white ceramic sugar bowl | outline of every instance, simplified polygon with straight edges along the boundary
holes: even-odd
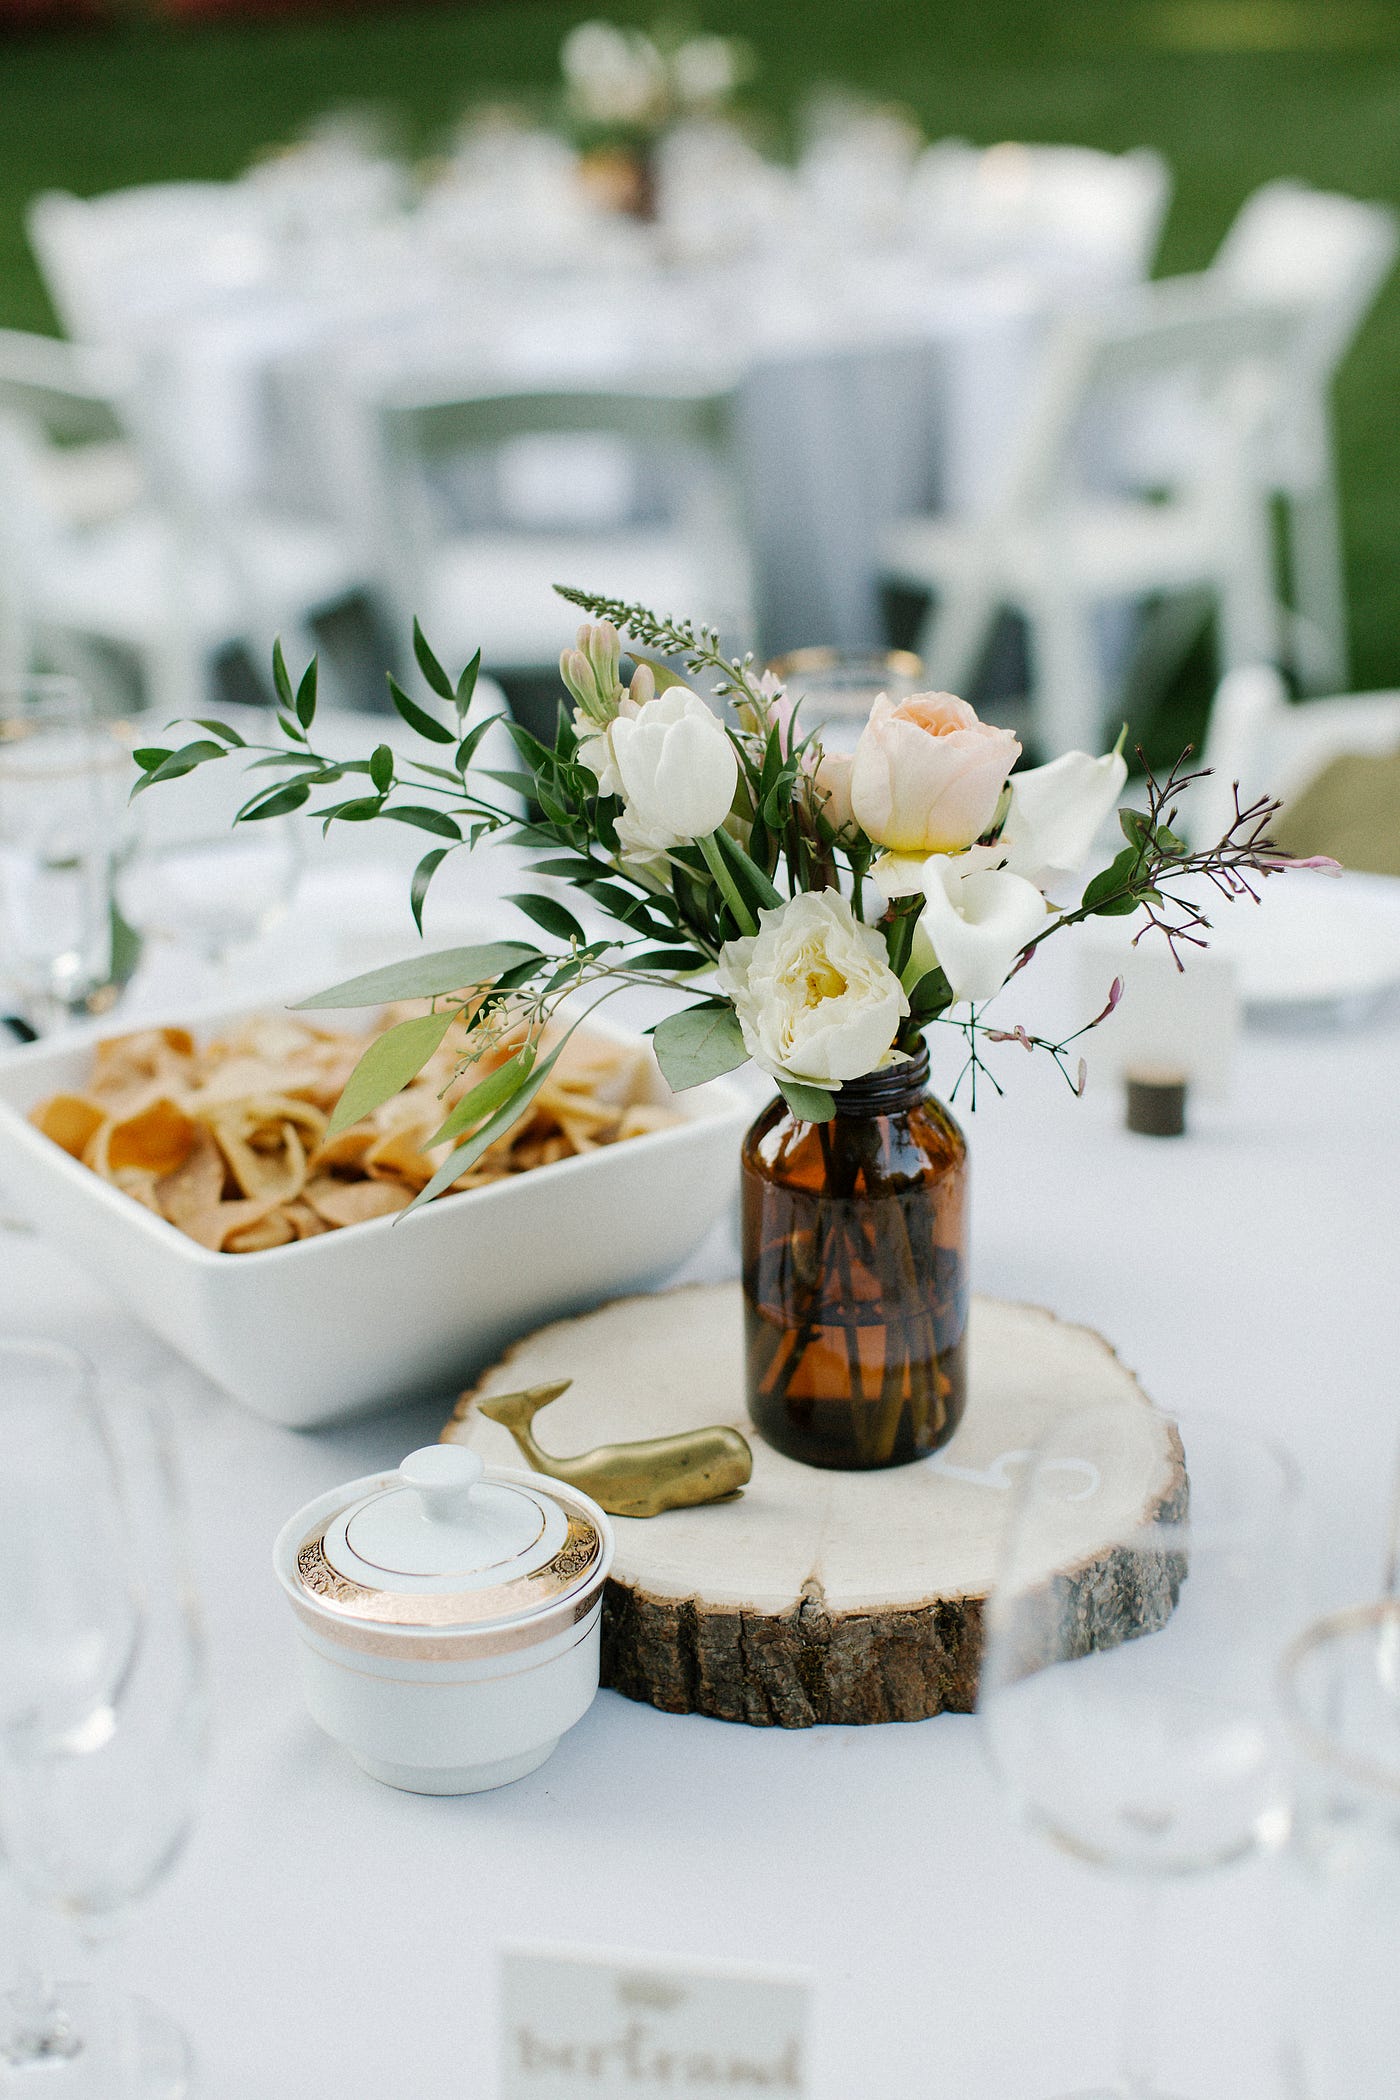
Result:
[[[474,1451],[441,1443],[413,1452],[396,1471],[360,1479],[307,1505],[283,1527],[274,1549],[275,1571],[296,1615],[304,1690],[313,1719],[375,1779],[415,1793],[458,1794],[500,1786],[537,1768],[587,1710],[598,1687],[602,1594],[615,1543],[609,1519],[591,1499],[568,1486],[527,1472],[485,1467]]]

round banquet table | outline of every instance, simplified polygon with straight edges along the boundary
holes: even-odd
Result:
[[[189,1485],[211,1650],[216,1726],[204,1811],[186,1855],[107,1955],[112,1973],[166,2006],[192,2035],[204,2100],[495,2100],[497,1951],[508,1942],[561,1943],[799,1967],[813,1982],[811,2093],[821,2100],[885,2094],[967,2100],[1042,2100],[1109,2075],[1114,2063],[1121,1949],[1134,1924],[1134,1891],[1065,1859],[1015,1825],[984,1760],[975,1719],[789,1733],[665,1715],[606,1691],[542,1770],[498,1792],[454,1800],[397,1794],[368,1780],[307,1719],[296,1677],[291,1622],[269,1567],[273,1534],[299,1503],[437,1436],[452,1397],[312,1434],[257,1421],[145,1334],[53,1244],[13,1230],[0,1234],[0,1328],[68,1339],[112,1377],[156,1385],[170,1397]],[[1229,1097],[1195,1107],[1191,1136],[1171,1143],[1126,1133],[1117,1089],[1106,1083],[1077,1102],[1051,1068],[1005,1047],[1006,1098],[983,1095],[971,1127],[976,1286],[1101,1328],[1159,1401],[1198,1404],[1281,1437],[1303,1463],[1313,1516],[1308,1603],[1321,1610],[1375,1589],[1395,1442],[1400,1328],[1400,1014],[1394,1001],[1361,1027],[1246,1033]],[[1158,1974],[1170,2081],[1199,2100],[1273,2095],[1282,1992],[1274,1969],[1281,1866],[1261,1862],[1168,1892]],[[684,1273],[712,1279],[735,1272],[734,1231],[726,1224]],[[171,1005],[158,973],[148,1002]]]

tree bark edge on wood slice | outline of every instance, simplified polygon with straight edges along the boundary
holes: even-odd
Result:
[[[863,1474],[819,1473],[776,1455],[753,1431],[744,1411],[738,1285],[731,1283],[621,1300],[521,1339],[463,1395],[443,1437],[469,1442],[491,1463],[521,1464],[506,1431],[474,1410],[473,1399],[575,1372],[579,1388],[550,1406],[536,1426],[546,1451],[561,1453],[728,1420],[748,1434],[755,1452],[755,1482],[735,1503],[645,1519],[615,1519],[620,1546],[603,1602],[602,1683],[643,1704],[758,1726],[865,1725],[975,1709],[994,1539],[1006,1512],[1009,1461],[1022,1456],[1039,1430],[1022,1361],[1033,1352],[1049,1362],[1044,1377],[1082,1380],[1086,1397],[1152,1408],[1141,1387],[1102,1336],[1036,1308],[979,1299],[974,1312],[971,1397],[965,1421],[946,1451],[913,1467]],[[849,1543],[867,1528],[939,1532],[945,1550],[949,1511],[965,1531],[985,1519],[988,1537],[976,1540],[976,1580],[927,1579],[918,1558],[880,1571],[873,1600],[850,1575]],[[1063,1570],[1066,1609],[1102,1643],[1150,1629],[1122,1556],[1106,1541]],[[725,1570],[745,1559],[763,1525],[777,1529],[810,1500],[814,1545],[797,1540],[768,1558],[763,1601],[737,1601]],[[1150,1522],[1185,1492],[1179,1445],[1164,1426],[1159,1473],[1144,1500],[1130,1499],[1135,1521]],[[844,1531],[845,1573],[821,1570],[831,1533]],[[1047,1419],[1077,1403],[1077,1390],[1039,1414]]]

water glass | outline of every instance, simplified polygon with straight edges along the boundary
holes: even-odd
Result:
[[[1316,1622],[1299,1637],[1285,1657],[1281,1680],[1282,1698],[1297,1758],[1296,1859],[1301,1902],[1295,1932],[1295,2091],[1308,2100],[1377,2100],[1400,2087],[1400,1599],[1390,1598]]]
[[[133,836],[116,872],[116,898],[123,918],[142,935],[194,951],[207,965],[218,967],[231,950],[269,930],[287,913],[304,863],[298,820],[283,817],[235,825],[236,810],[250,798],[254,784],[235,763],[210,764],[186,777],[143,793],[132,806]]]
[[[14,1001],[40,1031],[85,1012],[113,977],[112,864],[132,764],[120,740],[96,720],[87,697],[77,682],[56,676],[0,682],[0,951]]]
[[[1293,1619],[1300,1491],[1292,1461],[1267,1441],[1219,1423],[1120,1405],[1073,1412],[1052,1425],[1028,1460],[1011,1510],[998,1576],[989,1604],[979,1705],[991,1760],[1021,1816],[1066,1853],[1140,1879],[1145,1892],[1171,1878],[1200,1874],[1283,1843],[1291,1826],[1288,1770],[1272,1692],[1276,1659]],[[1160,1987],[1160,1946],[1142,1930],[1129,1951],[1134,1967],[1120,2080],[1106,2091],[1138,2100],[1165,2100],[1152,2057],[1150,2008]]]
[[[171,1450],[160,1416],[137,1394],[101,1395],[84,1359],[56,1344],[2,1338],[0,1352],[0,1591],[7,1603],[0,1621],[0,1850],[31,1905],[74,1923],[91,1948],[160,1882],[179,1854],[192,1821],[203,1758],[205,1714],[203,1661]],[[85,1982],[56,1984],[31,1973],[0,2004],[0,2081],[5,2092],[52,2100],[175,2100],[188,2088],[189,2054],[181,2032],[153,2006]]]

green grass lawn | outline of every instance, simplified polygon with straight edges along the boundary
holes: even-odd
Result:
[[[1151,144],[1170,160],[1177,184],[1159,267],[1172,272],[1205,264],[1241,200],[1260,181],[1283,174],[1400,204],[1400,5],[1392,0],[849,0],[709,0],[693,11],[705,27],[747,35],[761,62],[752,97],[780,134],[795,103],[814,86],[840,80],[908,106],[931,136],[1083,142],[1113,150]],[[293,26],[271,23],[174,31],[146,28],[0,42],[0,323],[49,328],[53,320],[23,241],[22,210],[28,195],[49,184],[87,192],[152,178],[233,175],[256,150],[286,138],[329,105],[359,100],[396,110],[411,148],[427,152],[467,103],[492,96],[549,93],[561,31],[593,13],[650,24],[662,0],[481,0],[411,12],[377,8]],[[1400,277],[1374,312],[1341,377],[1337,407],[1353,621],[1353,673],[1357,684],[1400,684],[1400,551],[1393,523],[1400,464]]]

